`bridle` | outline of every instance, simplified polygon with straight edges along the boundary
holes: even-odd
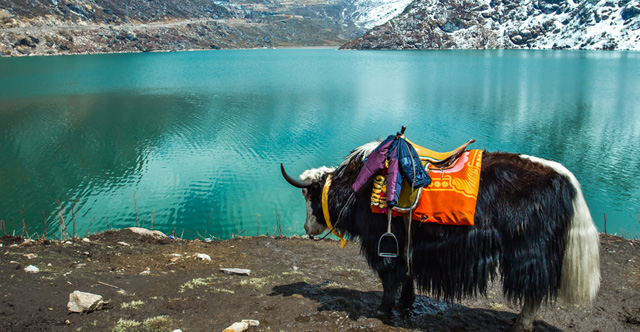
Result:
[[[349,205],[353,197],[354,193],[352,192],[344,206],[341,209],[336,222],[333,226],[331,222],[328,205],[328,195],[330,187],[332,183],[332,176],[333,175],[329,174],[326,179],[323,187],[322,196],[322,204],[323,216],[328,227],[330,231],[320,238],[316,239],[314,236],[310,235],[310,238],[316,241],[320,241],[333,234],[339,238],[341,242],[341,248],[344,248],[346,244],[346,240],[344,238],[346,232],[344,230],[341,232],[336,231],[336,226],[340,223],[341,219],[343,213],[345,208]]]

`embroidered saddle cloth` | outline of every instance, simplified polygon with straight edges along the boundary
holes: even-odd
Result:
[[[429,165],[429,174],[432,179],[431,185],[417,190],[412,194],[410,185],[403,185],[398,203],[393,209],[393,214],[397,216],[408,212],[413,208],[412,219],[424,222],[432,222],[449,225],[474,225],[475,209],[479,185],[482,156],[482,150],[468,150],[463,152],[454,164],[444,168],[438,168]],[[384,174],[374,179],[374,185],[371,208],[373,213],[387,213],[388,207],[384,204],[385,192]],[[376,200],[383,203],[376,204]]]

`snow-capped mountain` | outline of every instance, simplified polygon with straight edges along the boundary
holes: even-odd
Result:
[[[358,28],[370,29],[374,27],[385,23],[402,12],[406,6],[410,4],[413,0],[356,0],[351,3],[345,1],[346,5],[342,15],[348,20],[353,22]]]
[[[640,0],[427,0],[415,0],[404,12],[383,25],[378,26],[361,37],[347,44],[342,48],[359,49],[424,49],[505,48],[633,50],[640,50]]]

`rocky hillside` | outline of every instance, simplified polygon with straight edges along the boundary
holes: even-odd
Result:
[[[414,0],[401,15],[384,24],[374,28],[361,37],[343,46],[344,49],[478,49],[515,48],[552,49],[638,50],[640,50],[640,3],[636,0],[458,0]]]
[[[370,29],[374,27],[385,23],[394,17],[402,13],[406,6],[410,4],[412,0],[357,0],[353,1],[347,1],[344,13],[345,18],[353,22],[360,28]]]
[[[157,21],[198,18],[228,18],[233,16],[230,10],[211,1],[203,0],[178,1],[164,0],[147,1],[135,0],[130,1],[116,0],[4,0],[0,3],[4,16],[2,21],[4,28],[69,24],[87,25],[92,23],[97,24],[147,23]]]
[[[346,2],[342,0],[323,1],[317,0],[302,0],[294,2],[279,2],[275,0],[223,1],[197,0],[176,1],[170,0],[0,0],[0,55],[23,55],[157,51],[202,49],[277,47],[340,45],[365,31],[342,18]]]

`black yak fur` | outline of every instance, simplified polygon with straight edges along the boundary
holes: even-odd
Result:
[[[464,297],[486,295],[488,281],[501,280],[505,297],[513,303],[529,306],[534,314],[540,304],[555,300],[558,296],[569,229],[574,215],[574,200],[579,191],[567,176],[547,166],[524,158],[517,154],[484,152],[474,226],[454,226],[412,221],[411,225],[410,272],[406,263],[405,246],[407,235],[403,217],[392,218],[392,233],[398,238],[401,256],[394,258],[383,258],[378,255],[378,240],[387,231],[387,215],[373,214],[370,209],[371,187],[358,194],[345,206],[352,191],[351,187],[361,168],[364,155],[370,151],[354,151],[332,174],[333,180],[329,193],[329,213],[335,229],[346,232],[348,238],[360,240],[361,251],[380,278],[383,286],[383,299],[379,310],[383,313],[391,311],[396,297],[400,292],[399,306],[410,306],[414,299],[414,280],[418,290],[448,301],[459,301]],[[316,222],[324,224],[320,195],[328,173],[323,173],[306,190],[305,194],[311,205]],[[597,283],[595,291],[591,289],[591,301],[599,284],[599,261],[595,256],[593,264],[597,264]],[[598,244],[589,239],[588,245],[597,248]],[[339,221],[338,216],[344,206],[344,210]]]

